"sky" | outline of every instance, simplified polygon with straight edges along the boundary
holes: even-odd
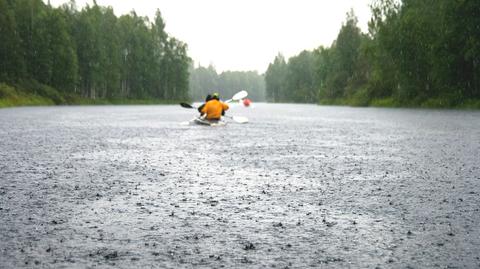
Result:
[[[147,16],[153,21],[155,11],[159,9],[166,24],[166,33],[188,44],[188,54],[193,60],[196,66],[200,65],[204,66],[213,65],[218,72],[228,71],[256,71],[264,73],[279,52],[287,58],[297,55],[304,50],[313,50],[321,45],[329,47],[336,38],[349,10],[353,9],[359,21],[358,26],[366,33],[367,23],[371,16],[369,5],[372,0],[156,0],[97,0],[97,4],[103,6],[112,6],[117,17],[133,10],[140,16]],[[77,7],[81,8],[87,3],[92,4],[93,0],[76,0]],[[50,0],[52,5],[57,6],[70,1],[66,0]]]

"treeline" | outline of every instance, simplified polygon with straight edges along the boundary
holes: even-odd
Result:
[[[254,102],[263,101],[265,100],[265,81],[263,76],[254,71],[243,72],[241,71],[228,71],[218,74],[214,67],[210,65],[209,67],[204,67],[200,66],[196,68],[192,68],[190,72],[190,94],[193,100],[198,101],[203,101],[206,95],[213,92],[217,92],[221,94],[221,99],[229,99],[236,93],[242,90],[246,90],[249,94],[248,98],[251,98]]]
[[[360,105],[415,106],[449,107],[470,105],[480,107],[480,1],[472,0],[457,1],[453,0],[405,0],[401,1],[389,0],[377,0],[371,6],[373,15],[369,23],[369,33],[362,33],[357,24],[357,20],[353,12],[348,13],[346,20],[331,47],[320,47],[312,51],[305,51],[287,60],[281,55],[277,56],[269,66],[265,75],[267,99],[277,102],[300,102]]]
[[[9,88],[6,83],[20,89],[52,98],[57,103],[68,102],[67,98],[77,96],[89,99],[151,99],[168,100],[188,98],[189,67],[191,61],[187,54],[186,44],[168,35],[164,30],[165,24],[158,9],[153,23],[146,17],[137,16],[135,12],[118,17],[114,13],[112,8],[99,6],[94,2],[93,6],[87,6],[78,11],[73,0],[57,9],[40,0],[0,0],[0,82],[4,82],[4,89]]]

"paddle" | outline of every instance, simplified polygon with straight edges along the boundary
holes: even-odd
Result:
[[[248,96],[248,92],[243,90],[244,91],[241,91],[235,94],[232,98],[225,101],[225,103],[228,103],[232,101],[236,101],[246,98]]]
[[[197,107],[194,107],[191,105],[187,103],[180,103],[181,106],[185,108],[193,109]]]
[[[228,103],[232,101],[237,101],[243,99],[248,96],[248,92],[244,91],[239,91],[241,92],[236,93],[232,98],[225,101],[225,103]],[[187,103],[180,103],[181,106],[185,108],[196,108]]]

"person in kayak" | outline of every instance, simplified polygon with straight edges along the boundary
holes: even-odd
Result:
[[[206,103],[212,99],[212,95],[211,94],[207,94],[205,101],[205,103],[204,103],[198,107],[198,111],[201,115],[202,117],[203,115],[202,110]]]
[[[224,115],[225,111],[229,109],[229,106],[225,103],[221,102],[219,99],[219,95],[218,93],[214,93],[213,95],[212,93],[212,99],[207,102],[206,102],[205,106],[201,109],[201,113],[202,115],[206,114],[205,118],[208,120],[220,120],[221,116]]]

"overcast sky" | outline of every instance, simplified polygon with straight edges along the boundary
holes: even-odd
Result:
[[[305,49],[311,50],[321,45],[330,46],[336,37],[348,11],[352,8],[359,19],[359,27],[365,32],[371,15],[369,7],[371,0],[156,0],[96,0],[100,6],[112,6],[117,16],[127,13],[134,9],[138,15],[149,17],[153,21],[156,8],[160,9],[162,16],[166,23],[166,32],[188,44],[188,54],[194,61],[196,66],[200,65],[205,66],[212,64],[219,73],[226,70],[244,71],[253,70],[263,73],[278,53],[282,53],[286,58],[296,55]],[[93,4],[92,0],[76,0],[78,7],[82,7],[87,3]],[[56,6],[69,1],[67,0],[51,0],[52,5]]]

